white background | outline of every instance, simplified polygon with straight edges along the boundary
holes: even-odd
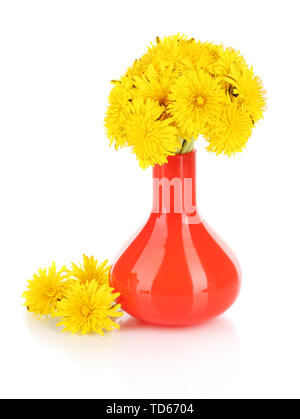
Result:
[[[1,281],[0,396],[15,398],[85,397],[110,398],[124,397],[271,398],[300,397],[300,354],[299,197],[299,159],[300,147],[299,124],[299,24],[298,1],[229,1],[172,0],[132,1],[0,0],[0,174],[1,178],[0,209]],[[237,303],[223,316],[203,326],[173,329],[152,327],[127,317],[120,331],[102,336],[79,337],[62,334],[52,321],[37,321],[26,313],[21,296],[27,281],[39,267],[46,267],[54,260],[60,265],[80,260],[83,253],[112,261],[119,249],[148,216],[151,203],[151,170],[142,171],[128,149],[117,152],[110,148],[104,132],[103,121],[111,79],[118,78],[156,36],[171,35],[180,32],[205,41],[215,41],[239,49],[263,80],[268,94],[268,110],[252,136],[245,152],[231,159],[206,153],[204,140],[198,140],[198,203],[202,216],[234,249],[243,269],[243,288]]]

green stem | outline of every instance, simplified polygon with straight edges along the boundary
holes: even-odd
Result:
[[[180,154],[185,154],[191,152],[194,148],[194,139],[191,139],[189,142],[185,140],[184,140],[181,151],[180,150]]]

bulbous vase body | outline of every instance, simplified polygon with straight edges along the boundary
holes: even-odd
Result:
[[[237,298],[240,288],[240,269],[235,257],[229,248],[199,216],[196,205],[195,161],[196,151],[168,157],[168,163],[153,168],[153,208],[148,220],[113,264],[110,275],[111,286],[122,294],[119,299],[123,309],[131,315],[144,321],[158,325],[179,326],[197,324],[219,315],[229,308]]]

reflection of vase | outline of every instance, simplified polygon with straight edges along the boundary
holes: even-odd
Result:
[[[110,277],[111,285],[122,294],[119,300],[124,310],[135,317],[154,324],[179,326],[199,323],[222,313],[232,305],[238,295],[240,287],[240,270],[234,255],[215,233],[203,222],[198,214],[196,206],[195,163],[196,151],[169,157],[166,165],[153,167],[153,208],[148,220],[118,259],[113,264]]]

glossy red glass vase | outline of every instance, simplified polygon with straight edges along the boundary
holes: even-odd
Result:
[[[239,294],[241,277],[239,266],[233,254],[227,246],[199,216],[196,205],[196,151],[177,155],[168,158],[168,163],[153,168],[153,208],[148,220],[111,267],[110,281],[113,288],[121,293],[119,300],[124,310],[133,316],[147,322],[160,325],[177,326],[197,324],[221,314],[233,304]]]

